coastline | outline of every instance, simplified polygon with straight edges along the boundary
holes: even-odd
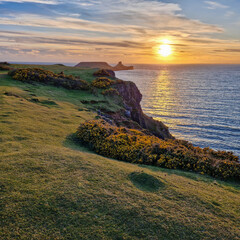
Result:
[[[92,123],[86,123],[86,129],[83,128],[83,136],[86,136],[82,138],[82,134],[77,135],[80,141],[89,146],[98,153],[102,153],[105,157],[112,157],[120,160],[139,163],[173,169],[180,169],[192,171],[199,173],[206,174],[224,179],[234,179],[238,181],[240,168],[237,156],[230,152],[222,151],[215,151],[207,147],[203,148],[195,147],[191,143],[184,140],[175,139],[170,133],[167,126],[161,122],[149,117],[143,113],[140,103],[142,99],[142,95],[135,84],[130,81],[124,81],[116,78],[112,71],[101,69],[91,69],[71,68],[60,64],[48,66],[40,66],[40,68],[33,68],[34,65],[11,65],[9,74],[13,79],[21,82],[46,84],[71,90],[83,91],[90,96],[99,99],[100,95],[105,100],[94,100],[90,101],[82,100],[81,103],[86,104],[100,104],[95,109],[99,118],[105,120],[105,125],[100,120]],[[116,145],[123,140],[122,145],[126,150],[118,150],[113,154],[112,139],[108,144],[107,139],[112,137],[113,132],[117,133],[122,131],[126,136],[117,135],[115,137]],[[90,138],[86,137],[92,132],[87,127],[96,125],[99,129]],[[99,139],[94,139],[95,134],[102,132],[98,138],[105,136],[98,144]],[[146,143],[142,142],[138,137],[139,134],[144,136]],[[132,156],[132,150],[129,149],[130,145],[134,145],[134,156]],[[115,130],[107,126],[108,124],[115,126]],[[84,78],[80,79],[80,73],[84,73]],[[56,73],[61,69],[65,71],[60,73]],[[67,72],[76,74],[67,75]],[[55,73],[51,71],[46,69],[53,69]],[[114,102],[117,105],[111,107]],[[106,106],[101,106],[103,102]],[[109,147],[105,147],[110,143]],[[112,107],[116,109],[111,110]],[[142,147],[146,144],[145,148]]]
[[[223,149],[228,151],[232,151],[240,157],[239,139],[240,133],[239,118],[240,114],[238,106],[239,102],[238,94],[237,90],[240,86],[237,80],[240,75],[239,67],[235,65],[220,65],[203,66],[185,66],[174,67],[174,66],[160,67],[156,70],[150,69],[138,69],[137,65],[134,70],[130,72],[118,72],[117,77],[135,82],[143,95],[143,99],[141,103],[143,109],[146,114],[166,124],[169,128],[171,133],[178,138],[187,140],[194,143],[195,146],[206,147],[210,147],[217,150]],[[191,85],[189,89],[189,82]]]

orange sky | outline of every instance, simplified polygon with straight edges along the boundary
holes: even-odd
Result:
[[[121,60],[125,63],[152,63],[156,64],[163,63],[173,64],[200,63],[235,63],[240,64],[240,0],[203,1],[175,0],[170,1],[146,0],[97,0],[68,1],[64,0],[0,0],[0,60],[38,62],[71,62],[76,63],[82,61],[107,61],[112,64]],[[158,54],[159,49],[164,40],[168,39],[172,52],[171,56],[165,57]]]

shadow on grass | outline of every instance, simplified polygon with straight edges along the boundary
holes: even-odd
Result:
[[[44,106],[45,106],[49,108],[53,107],[56,108],[60,108],[60,106],[55,102],[51,100],[40,100],[39,98],[33,97],[35,98],[27,99],[27,100],[34,103]]]
[[[129,174],[129,178],[134,185],[134,186],[143,191],[154,192],[158,191],[160,188],[164,188],[165,186],[165,184],[155,177],[149,174],[142,172],[131,172],[133,173]]]
[[[90,148],[85,147],[78,139],[76,136],[76,133],[75,133],[68,135],[66,139],[63,142],[63,146],[69,148],[73,150],[84,152],[91,153],[92,153],[96,154],[92,151],[88,149]]]
[[[147,165],[143,165],[139,164],[138,166],[142,168],[145,168],[152,171],[156,172],[161,171],[159,172],[163,172],[169,175],[176,174],[174,175],[185,177],[195,181],[199,181],[217,185],[221,187],[225,187],[226,188],[230,191],[237,192],[235,191],[240,191],[240,185],[238,182],[234,181],[225,181],[217,179],[214,178],[210,176],[204,175],[198,174],[200,173],[189,172],[182,170],[169,169],[152,166]]]

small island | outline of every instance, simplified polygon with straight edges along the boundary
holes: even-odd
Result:
[[[110,70],[115,71],[128,70],[132,70],[135,68],[132,66],[124,66],[121,61],[117,64],[117,65],[113,67],[106,62],[82,62],[78,63],[75,67],[86,68],[97,68]]]

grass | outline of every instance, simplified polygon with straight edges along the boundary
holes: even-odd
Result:
[[[70,75],[77,76],[89,82],[92,82],[95,78],[93,75],[93,73],[97,70],[95,69],[85,69],[70,67],[66,66],[52,65],[35,65],[17,64],[12,64],[11,67],[16,68],[30,68],[34,67],[39,68],[46,70],[53,71],[51,72],[57,73],[64,72],[66,76],[67,75]]]
[[[141,190],[146,191],[155,192],[153,191],[158,191],[160,187],[164,187],[164,184],[157,178],[149,174],[142,172],[132,172],[129,176],[130,179],[135,186]]]
[[[83,121],[95,118],[95,113],[89,110],[89,106],[80,102],[81,99],[98,98],[81,91],[77,92],[41,85],[32,85],[14,81],[3,74],[0,77],[0,196],[0,239],[130,239],[239,239],[240,235],[239,223],[240,219],[240,186],[234,183],[218,181],[212,178],[185,172],[131,164],[117,161],[99,156],[74,143],[72,135]],[[149,190],[149,182],[157,187]],[[36,97],[40,102],[29,100]]]
[[[65,101],[73,104],[79,107],[80,111],[83,107],[95,112],[98,109],[109,110],[114,112],[118,111],[122,108],[122,104],[119,104],[119,99],[113,99],[109,97],[101,95],[99,91],[96,95],[92,94],[88,91],[72,90],[68,90],[64,88],[60,87],[59,88],[52,86],[35,83],[33,84],[28,84],[18,81],[13,80],[10,76],[7,75],[7,72],[1,72],[0,77],[1,85],[7,87],[16,87],[19,89],[24,90],[26,96],[26,91],[29,95],[36,96],[41,96],[45,97],[50,98],[54,101]],[[85,81],[85,75],[90,75],[87,79],[96,79],[91,75],[94,71],[89,69],[85,70],[78,69],[76,70],[72,70],[70,74],[75,71],[76,76],[82,76]],[[45,66],[46,69],[52,71],[60,72],[64,69],[61,68],[72,68],[70,67],[59,67],[58,71],[55,65],[51,66]],[[19,68],[30,67],[30,65],[12,65],[16,68],[17,67]],[[81,104],[81,101],[85,101],[90,102],[87,104]],[[36,65],[36,67],[43,67],[40,65]],[[91,104],[91,101],[96,102]],[[84,71],[83,75],[81,72]]]

